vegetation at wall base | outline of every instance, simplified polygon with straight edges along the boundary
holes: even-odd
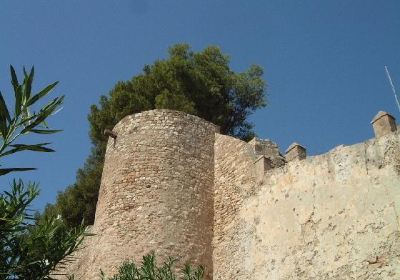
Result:
[[[200,266],[193,268],[189,265],[187,265],[182,269],[180,273],[175,273],[174,266],[176,262],[176,259],[170,258],[160,266],[157,265],[156,260],[154,253],[151,253],[143,257],[143,260],[140,266],[138,266],[132,261],[128,261],[124,263],[119,269],[118,273],[109,279],[102,271],[101,275],[103,280],[140,280],[144,279],[149,280],[199,280],[203,279],[204,272],[204,268]]]
[[[28,279],[33,280],[52,279],[50,275],[56,266],[64,263],[67,256],[77,249],[85,234],[85,228],[82,224],[72,229],[66,227],[66,224],[55,216],[42,217],[40,221],[35,220],[34,214],[29,208],[32,202],[39,194],[38,184],[34,183],[25,184],[22,180],[14,180],[11,184],[11,190],[0,193],[0,279],[10,280],[15,279]],[[48,143],[26,144],[16,142],[22,137],[32,133],[39,134],[53,134],[60,130],[50,130],[46,122],[48,117],[55,114],[63,102],[63,96],[55,98],[32,113],[34,106],[52,91],[57,82],[46,87],[32,96],[32,84],[34,77],[34,68],[29,73],[24,70],[24,81],[20,84],[14,69],[10,66],[12,85],[14,90],[15,106],[11,113],[0,91],[0,132],[1,136],[0,153],[0,159],[23,151],[46,152],[53,152]],[[13,172],[34,170],[32,167],[8,167],[0,169],[0,176]]]
[[[86,224],[93,224],[104,160],[107,137],[102,133],[106,129],[111,129],[125,116],[143,111],[154,109],[174,109],[198,116],[219,126],[222,133],[248,140],[254,137],[253,126],[248,120],[249,116],[256,110],[265,106],[265,83],[262,77],[263,71],[261,67],[256,65],[251,66],[247,71],[240,73],[233,71],[229,66],[230,59],[218,47],[210,46],[199,52],[193,52],[187,44],[177,44],[169,49],[169,57],[144,66],[143,72],[135,76],[131,80],[118,82],[108,95],[101,97],[98,105],[92,105],[88,118],[90,125],[90,136],[93,146],[91,152],[84,166],[78,170],[76,182],[58,195],[57,202],[53,205],[47,206],[43,216],[60,214],[69,227],[79,226],[84,219]]]

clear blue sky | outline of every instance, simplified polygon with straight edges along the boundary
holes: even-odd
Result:
[[[87,117],[90,105],[99,101],[99,96],[108,92],[118,80],[126,80],[139,73],[144,65],[166,56],[167,48],[177,42],[187,42],[197,51],[210,44],[220,46],[224,52],[231,56],[231,66],[237,71],[243,71],[251,64],[258,64],[265,68],[265,79],[268,83],[268,107],[257,112],[252,118],[259,136],[277,142],[283,152],[291,142],[296,141],[306,146],[310,154],[323,153],[338,145],[357,143],[373,136],[369,122],[379,110],[389,111],[400,119],[383,68],[387,64],[400,91],[400,0],[375,1],[369,0],[301,1],[287,0],[263,1],[203,0],[199,1],[169,0],[107,0],[34,0],[0,0],[0,90],[7,95],[11,94],[8,69],[10,63],[21,71],[23,65],[36,67],[36,89],[56,80],[61,81],[55,94],[66,94],[65,108],[49,123],[54,127],[64,129],[63,133],[51,137],[56,154],[25,154],[3,163],[9,166],[36,166],[40,170],[26,174],[14,174],[28,180],[39,181],[43,193],[33,206],[40,210],[47,202],[54,202],[57,192],[74,182],[77,168],[82,166],[90,148]],[[0,190],[7,188],[12,176],[1,178]]]

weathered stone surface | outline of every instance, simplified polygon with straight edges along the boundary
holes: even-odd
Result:
[[[78,260],[66,269],[76,274],[76,279],[98,279],[100,267],[110,275],[126,259],[140,260],[141,256],[153,249],[161,259],[171,255],[183,257],[181,263],[188,261],[195,264],[204,264],[208,269],[207,279],[223,280],[330,279],[400,279],[400,132],[390,132],[360,144],[338,147],[325,154],[287,162],[280,154],[278,146],[270,141],[255,139],[247,143],[231,137],[215,133],[215,126],[198,118],[174,111],[154,110],[127,117],[114,128],[117,138],[109,140],[95,223],[91,231],[97,235],[85,241],[85,247],[74,255]]]
[[[263,179],[266,172],[275,168],[271,159],[267,157],[262,155],[263,156],[259,156],[254,162],[254,166],[256,174],[256,180],[259,181]]]
[[[174,111],[164,110],[154,110],[126,117],[117,124],[113,130],[118,136],[115,140],[110,138],[107,149],[94,225],[92,231],[96,236],[91,237],[91,245],[82,250],[79,260],[68,269],[75,274],[75,279],[99,279],[100,268],[108,275],[114,274],[124,260],[132,259],[139,263],[144,255],[154,250],[159,261],[164,262],[168,256],[181,257],[177,265],[182,267],[184,263],[201,264],[206,267],[207,280],[212,277],[213,198],[215,126],[197,117]]]
[[[242,229],[243,220],[238,220],[239,216],[244,200],[254,194],[256,182],[256,174],[254,166],[254,160],[257,156],[252,145],[237,139],[228,136],[217,134],[215,140],[215,196],[214,232],[213,247],[214,279],[237,279],[236,276],[243,276],[241,268],[246,260],[245,254],[246,248],[245,236],[238,234]]]
[[[257,158],[256,160],[260,157],[258,156],[263,156],[271,161],[272,167],[271,165],[272,168],[279,167],[285,164],[285,159],[281,154],[279,150],[279,148],[277,144],[268,139],[264,139],[254,138],[252,140],[248,142],[248,143],[254,152],[254,153]]]
[[[294,141],[288,148],[285,153],[285,158],[287,162],[295,160],[301,160],[306,158],[306,156],[307,156],[305,147],[304,147],[299,144],[295,142]]]
[[[234,211],[229,212],[222,229],[215,228],[214,245],[214,279],[400,279],[400,235],[399,230],[400,192],[400,135],[394,133],[383,137],[348,147],[339,147],[324,155],[310,157],[302,161],[293,161],[283,167],[267,172],[261,185],[251,188],[251,170],[242,167],[246,159],[240,158],[242,166],[229,164],[232,168],[230,178],[236,178],[224,187],[233,205]],[[216,154],[216,160],[222,163],[216,163],[216,187],[226,181],[220,182],[217,166],[222,164],[230,153],[226,150],[226,156]],[[224,217],[220,213],[216,194],[215,218]],[[247,178],[248,184],[240,183],[240,177]],[[223,258],[223,252],[228,253],[228,258]],[[234,150],[241,153],[245,147]]]

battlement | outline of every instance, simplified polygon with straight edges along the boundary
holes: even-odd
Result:
[[[306,148],[295,142],[281,155],[278,145],[269,140],[255,138],[248,142],[218,133],[218,127],[200,118],[180,112],[168,110],[153,110],[125,117],[112,130],[104,131],[109,137],[94,225],[90,231],[96,235],[85,240],[85,247],[75,254],[76,260],[64,272],[73,272],[77,279],[97,279],[99,270],[112,274],[125,259],[139,260],[153,249],[162,261],[171,255],[181,257],[180,261],[206,265],[206,279],[226,280],[277,279],[399,279],[400,273],[400,137],[393,117],[382,111],[371,121],[376,137],[360,144],[337,147],[327,153],[316,156],[307,156]]]
[[[217,136],[215,147],[215,181],[214,256],[214,279],[399,279],[400,225],[400,135],[393,123],[393,118],[385,113],[379,113],[372,123],[376,137],[362,143],[346,146],[341,145],[324,154],[307,157],[305,148],[295,142],[286,151],[284,165],[272,167],[271,153],[259,153],[260,149],[254,148],[254,143],[248,143],[226,136]],[[278,146],[272,145],[276,152]]]
[[[264,140],[255,138],[248,142],[248,144],[254,151],[256,158],[254,162],[256,175],[258,181],[263,179],[264,175],[274,168],[281,167],[290,162],[303,160],[307,158],[307,153],[306,148],[296,142],[292,143],[285,152],[285,157],[283,157],[279,151],[278,145],[268,139]],[[390,114],[383,111],[379,111],[376,116],[372,119],[371,123],[375,134],[375,139],[397,132],[398,125],[396,125],[395,118]],[[344,146],[343,145],[334,148],[334,150]]]

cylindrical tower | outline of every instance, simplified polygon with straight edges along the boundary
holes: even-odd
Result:
[[[96,235],[96,242],[90,250],[91,272],[85,275],[97,276],[100,268],[109,275],[116,272],[116,268],[126,259],[141,261],[142,256],[154,250],[159,261],[164,261],[168,256],[180,257],[178,264],[188,263],[206,265],[206,279],[212,278],[212,250],[211,246],[213,231],[213,198],[215,126],[200,118],[180,112],[168,110],[153,110],[125,117],[112,130],[118,136],[114,139],[110,137],[107,148],[93,231]]]

